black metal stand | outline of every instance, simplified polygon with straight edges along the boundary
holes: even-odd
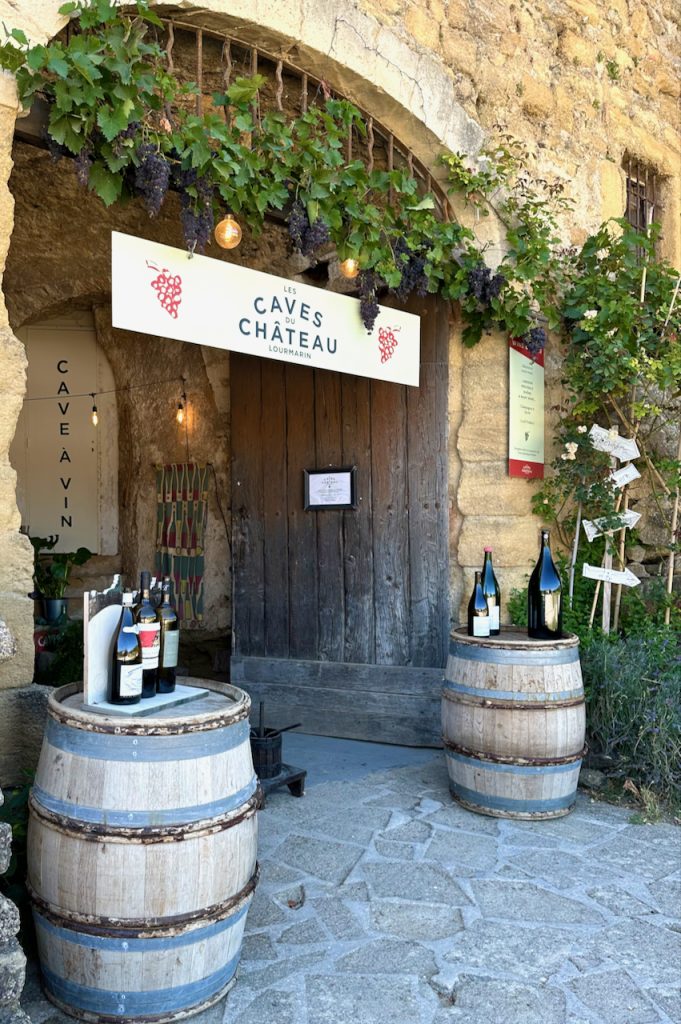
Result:
[[[264,806],[266,794],[284,785],[288,786],[291,795],[301,798],[304,794],[306,770],[296,768],[286,764],[282,764],[279,774],[271,778],[261,778],[259,782],[263,795],[263,804]]]

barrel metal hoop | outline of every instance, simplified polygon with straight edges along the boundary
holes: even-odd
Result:
[[[487,646],[463,643],[458,640],[450,640],[449,655],[462,660],[504,665],[552,666],[569,664],[579,662],[579,650],[577,645],[565,647],[549,648],[544,648],[533,650],[505,647],[500,644]]]
[[[257,787],[252,796],[241,808],[238,813],[230,812],[219,817],[180,824],[138,827],[118,826],[75,820],[67,815],[58,814],[46,808],[31,794],[29,801],[30,812],[56,831],[87,841],[100,842],[104,839],[110,843],[122,842],[148,845],[163,842],[185,841],[225,831],[254,816],[259,809],[259,795]]]
[[[202,927],[210,922],[219,922],[238,912],[252,897],[260,878],[260,865],[256,862],[254,871],[250,879],[237,893],[220,903],[185,914],[166,917],[137,919],[133,918],[115,919],[94,915],[84,915],[54,907],[39,896],[27,880],[26,884],[31,901],[38,913],[53,926],[101,937],[117,936],[122,939],[170,938],[182,932]]]
[[[58,688],[50,696],[48,702],[48,715],[62,723],[85,732],[123,736],[165,736],[210,731],[234,724],[249,718],[251,703],[250,697],[246,692],[228,684],[220,684],[224,688],[213,691],[234,701],[233,705],[224,711],[203,712],[205,717],[157,720],[154,724],[148,719],[130,721],[123,719],[113,721],[105,716],[100,717],[78,709],[65,707],[62,700],[82,692],[82,684],[77,683]]]
[[[174,826],[220,818],[241,808],[258,790],[258,780],[255,774],[246,786],[230,795],[208,803],[180,807],[129,810],[84,805],[56,797],[41,787],[38,783],[34,783],[32,794],[36,804],[42,809],[58,816],[62,819],[79,823],[101,825],[107,828],[156,828],[162,826]]]
[[[183,1019],[192,1013],[210,1006],[219,1001],[235,982],[235,977],[240,955],[240,951],[231,960],[209,976],[179,986],[154,990],[121,992],[95,988],[58,975],[44,964],[41,968],[47,994],[51,1000],[70,1015],[82,1020],[105,1024],[123,1021],[129,1024],[152,1024]]]
[[[443,698],[455,704],[463,704],[480,708],[502,710],[542,711],[582,706],[585,702],[583,692],[581,696],[572,699],[558,700],[530,701],[522,699],[514,700],[510,699],[501,701],[471,695],[454,690],[449,686],[445,685],[442,694]],[[488,693],[496,693],[491,689]]]
[[[482,762],[490,762],[490,767],[498,765],[512,767],[516,766],[541,767],[572,765],[584,758],[588,751],[588,744],[584,746],[579,752],[561,757],[546,758],[517,756],[513,757],[474,750],[454,743],[443,737],[443,742],[446,752],[460,757]]]
[[[248,743],[250,730],[248,721],[244,720],[218,730],[162,734],[104,734],[72,728],[71,723],[63,723],[48,717],[45,733],[46,740],[50,745],[75,756],[100,761],[135,763],[190,761],[225,753]]]
[[[550,819],[565,816],[575,804],[575,790],[560,797],[536,800],[511,798],[482,794],[450,781],[450,793],[461,805],[476,812],[498,817],[513,818],[524,820]]]

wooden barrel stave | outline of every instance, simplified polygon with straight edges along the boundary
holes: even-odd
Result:
[[[443,735],[452,795],[462,804],[481,813],[518,818],[555,817],[567,813],[574,801],[584,744],[585,710],[577,637],[569,637],[553,642],[534,642],[516,631],[504,629],[500,637],[481,640],[470,638],[461,629],[454,632],[447,665],[442,704]]]
[[[119,720],[100,717],[63,704],[78,688],[65,686],[51,697],[49,722],[31,801],[29,832],[29,886],[32,890],[40,957],[49,998],[72,1015],[91,1021],[168,1021],[180,1019],[218,1001],[233,983],[247,911],[257,879],[257,810],[260,799],[250,753],[247,695],[233,687],[209,682],[208,711],[176,718]]]

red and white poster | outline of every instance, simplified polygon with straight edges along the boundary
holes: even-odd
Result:
[[[544,479],[544,351],[533,356],[518,339],[509,339],[509,476],[530,479]]]
[[[420,318],[403,310],[381,307],[371,335],[366,330],[360,317],[357,299],[206,256],[190,256],[186,251],[137,237],[112,232],[112,322],[114,327],[320,368],[414,386],[419,385]]]

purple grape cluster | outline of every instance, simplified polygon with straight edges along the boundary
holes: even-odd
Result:
[[[177,164],[172,170],[172,180],[180,195],[181,211],[181,221],[186,245],[190,249],[203,253],[213,230],[214,224],[214,186],[208,178],[199,176],[195,168],[183,169]],[[187,188],[192,188],[196,195],[189,194]]]
[[[131,122],[126,128],[116,136],[112,143],[112,150],[115,157],[120,158],[125,152],[127,147],[123,146],[125,141],[135,138],[138,132],[140,127],[138,122]]]
[[[522,337],[521,341],[534,360],[544,350],[547,338],[545,328],[535,326]]]
[[[45,133],[45,140],[49,154],[53,163],[57,163],[63,157],[72,155],[71,154],[67,147],[59,143],[54,139],[49,134]]]
[[[379,276],[373,270],[366,270],[359,273],[357,280],[360,297],[360,315],[368,333],[371,333],[380,311],[376,296],[382,282]]]
[[[319,218],[311,225],[304,205],[297,199],[293,204],[290,212],[288,224],[289,233],[296,250],[309,257],[320,247],[329,241],[330,236],[328,226]]]
[[[422,250],[416,252],[412,251],[404,239],[400,237],[394,247],[394,251],[397,266],[402,270],[402,276],[399,286],[393,291],[400,301],[405,301],[413,291],[420,297],[426,296],[428,289],[428,280],[425,273],[426,255]]]
[[[137,148],[136,155],[137,165],[135,170],[134,187],[136,192],[142,199],[147,211],[151,217],[157,216],[161,208],[170,183],[170,167],[165,158],[153,144],[144,143]]]
[[[488,306],[491,300],[498,297],[506,281],[505,277],[502,273],[498,272],[493,275],[489,267],[480,261],[468,272],[468,289],[470,294],[480,303]]]
[[[87,143],[77,155],[74,159],[74,168],[78,182],[82,187],[87,187],[89,180],[89,173],[94,159],[92,147]]]

